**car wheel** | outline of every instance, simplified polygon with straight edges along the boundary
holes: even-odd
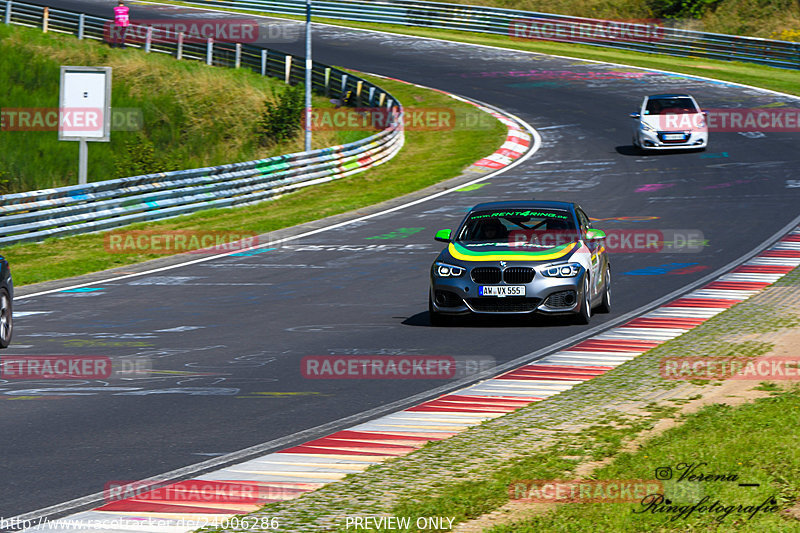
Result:
[[[611,301],[610,290],[611,278],[610,267],[607,267],[606,270],[605,281],[605,285],[604,289],[603,296],[601,303],[598,307],[598,311],[602,313],[609,313],[611,310]]]
[[[5,348],[10,344],[13,330],[12,309],[12,302],[7,289],[3,288],[0,291],[0,348]]]
[[[588,274],[584,279],[584,285],[581,306],[576,318],[576,323],[584,325],[589,324],[592,312],[591,307],[590,287]]]
[[[451,317],[443,315],[435,311],[433,305],[431,296],[429,294],[429,303],[428,307],[429,319],[430,325],[436,327],[448,326],[452,324],[452,320]]]

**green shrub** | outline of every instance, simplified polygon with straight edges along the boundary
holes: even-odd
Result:
[[[170,165],[162,158],[156,156],[154,145],[143,133],[139,132],[133,139],[130,139],[125,142],[124,150],[119,154],[115,154],[115,162],[117,178],[164,172],[171,170]]]
[[[261,144],[266,146],[290,139],[296,134],[301,127],[304,108],[304,84],[299,84],[286,88],[275,97],[276,101],[268,100],[264,101],[264,109],[258,125],[258,133]]]
[[[715,10],[722,0],[648,0],[649,6],[656,18],[673,19],[688,19],[686,18],[698,19],[702,18],[707,12]]]

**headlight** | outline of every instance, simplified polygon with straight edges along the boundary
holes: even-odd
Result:
[[[436,277],[446,278],[447,277],[457,277],[461,276],[466,272],[465,268],[440,262],[436,262],[434,265],[434,273]]]
[[[645,131],[656,132],[657,130],[645,122],[641,122],[640,125],[641,130]]]
[[[540,271],[544,276],[551,277],[557,277],[564,278],[577,276],[580,272],[582,267],[581,267],[580,263],[565,263],[558,265],[554,265],[546,267]]]

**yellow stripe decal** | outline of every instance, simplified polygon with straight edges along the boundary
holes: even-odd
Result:
[[[448,249],[449,253],[456,259],[467,261],[497,261],[501,260],[510,261],[546,261],[560,258],[574,251],[579,243],[571,243],[562,247],[558,247],[554,252],[510,252],[512,253],[471,252],[460,246],[450,243]],[[464,254],[462,250],[469,252]]]

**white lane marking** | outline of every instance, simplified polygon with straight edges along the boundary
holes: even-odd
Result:
[[[765,257],[757,257],[743,264],[757,266],[763,265],[774,266],[786,266],[795,267],[800,266],[800,258]]]
[[[724,299],[740,300],[744,300],[757,293],[762,289],[754,290],[737,290],[715,289],[701,289],[690,293],[684,297],[689,298]]]
[[[628,328],[624,327],[618,327],[592,338],[598,340],[627,340],[629,339],[655,341],[666,341],[686,333],[687,329],[677,328],[657,328],[635,327]]]
[[[767,273],[731,273],[721,277],[718,281],[751,282],[764,282],[773,283],[783,277],[785,274],[781,273],[777,274]]]
[[[724,311],[726,308],[712,308],[678,307],[665,307],[653,311],[642,316],[642,318],[710,318]]]
[[[772,248],[772,250],[800,250],[800,242],[785,241],[781,241]]]

